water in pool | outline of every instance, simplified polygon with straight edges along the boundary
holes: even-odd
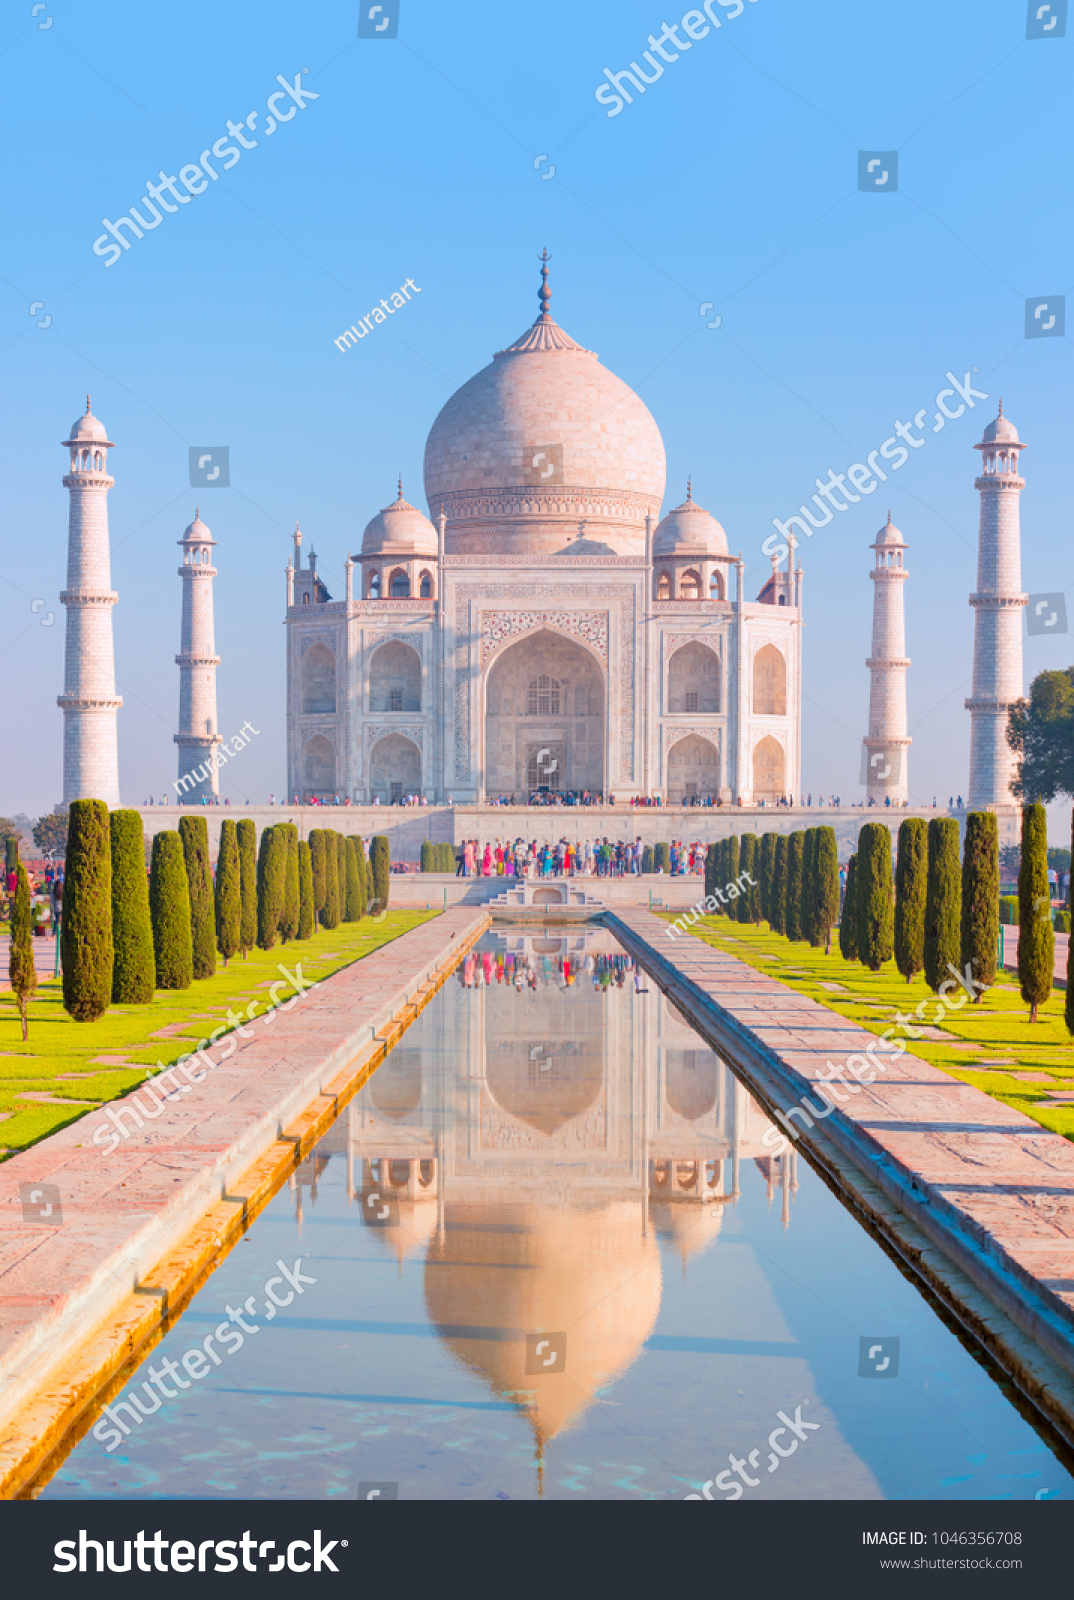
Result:
[[[304,1163],[40,1491],[45,1498],[460,1499],[863,1499],[1069,1499],[1072,1480],[1048,1440],[801,1157],[772,1157],[761,1140],[769,1122],[752,1096],[606,933],[582,929],[545,937],[507,928],[487,934]]]

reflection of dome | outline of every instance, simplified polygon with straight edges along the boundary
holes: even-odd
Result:
[[[391,1227],[366,1227],[365,1232],[368,1240],[377,1242],[369,1248],[378,1248],[395,1257],[401,1266],[403,1261],[418,1258],[425,1252],[437,1230],[437,1204],[435,1192],[416,1199],[398,1198],[390,1188],[388,1192],[397,1207],[398,1224]],[[382,1192],[368,1187],[357,1195],[357,1206],[364,1207],[369,1196]]]
[[[361,552],[365,556],[388,554],[393,555],[414,555],[436,558],[438,553],[438,538],[435,528],[419,510],[404,500],[400,478],[397,500],[379,512],[364,529]]]
[[[643,1235],[640,1204],[633,1202],[567,1211],[546,1206],[448,1205],[443,1243],[430,1246],[425,1273],[426,1308],[446,1347],[496,1393],[512,1400],[529,1415],[540,1446],[580,1417],[602,1389],[618,1378],[637,1359],[657,1320],[661,1294],[659,1251],[652,1235]],[[526,1374],[526,1334],[532,1332],[566,1333],[565,1369],[562,1373]]]
[[[710,513],[692,501],[692,487],[688,484],[686,500],[666,514],[655,530],[653,545],[654,557],[706,555],[728,555],[727,537],[722,526]]]
[[[543,310],[531,328],[451,396],[432,425],[425,452],[425,489],[432,519],[446,511],[448,553],[548,554],[561,549],[568,534],[583,516],[597,542],[606,541],[617,554],[642,554],[646,514],[657,516],[665,485],[665,454],[659,428],[639,396],[557,326],[547,311],[549,297],[546,280],[538,296]]]
[[[712,1111],[716,1105],[718,1061],[714,1053],[706,1049],[687,1050],[667,1049],[665,1095],[669,1109],[689,1121],[694,1121]]]
[[[681,1259],[684,1267],[689,1259],[701,1254],[711,1245],[722,1226],[725,1208],[722,1200],[697,1204],[686,1203],[652,1202],[649,1211],[650,1221],[661,1241]]]
[[[408,1055],[417,1055],[420,1063],[420,1053],[397,1048],[377,1070],[372,1079],[370,1089],[372,1102],[380,1112],[391,1118],[404,1118],[415,1112],[421,1102],[423,1083],[421,1067],[406,1059]]]
[[[485,1080],[489,1092],[500,1109],[548,1137],[565,1124],[589,1109],[598,1100],[603,1080],[603,1061],[596,1041],[521,1040],[501,1037],[489,1040]]]

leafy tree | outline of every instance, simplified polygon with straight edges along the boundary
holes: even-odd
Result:
[[[777,834],[769,832],[762,836],[760,856],[761,903],[763,919],[771,924],[771,901],[775,863]]]
[[[959,859],[959,827],[954,818],[932,818],[928,826],[928,867],[924,935],[924,973],[927,984],[936,993],[941,983],[950,978],[949,966],[957,962],[961,944],[960,927],[961,877]]]
[[[293,822],[276,825],[283,829],[286,852],[284,891],[279,923],[279,930],[282,941],[287,942],[296,936],[299,918],[299,887],[298,834],[297,827]]]
[[[68,815],[61,813],[52,813],[40,817],[32,828],[32,840],[42,852],[47,855],[51,852],[56,856],[65,851],[67,842],[69,822]]]
[[[1000,847],[999,860],[1002,878],[1008,882],[1016,881],[1020,867],[1021,855],[1021,844],[1007,844]]]
[[[314,933],[316,915],[313,903],[313,879],[310,847],[308,841],[300,841],[298,846],[299,868],[299,898],[300,904],[297,936],[299,940],[309,939]]]
[[[750,832],[743,834],[740,841],[739,874],[740,879],[747,874],[756,882],[758,871],[757,859],[758,847],[757,836]],[[753,909],[755,890],[749,881],[740,883],[740,897],[737,903],[737,921],[741,923],[750,923],[754,922]]]
[[[256,825],[251,818],[239,820],[236,830],[240,865],[240,896],[241,906],[239,947],[244,960],[257,941],[258,919],[257,894],[257,844]]]
[[[786,931],[787,881],[788,873],[789,839],[786,834],[779,834],[776,838],[774,853],[772,881],[770,892],[769,923],[772,932],[783,936]]]
[[[111,838],[107,806],[100,800],[83,799],[70,802],[61,933],[64,1007],[76,1021],[95,1021],[107,1010],[111,997],[114,955],[112,919]]]
[[[20,863],[16,868],[17,874],[16,888],[11,904],[9,961],[8,968],[10,985],[18,1003],[23,1042],[28,1040],[28,1002],[36,991],[37,981],[33,943],[33,919],[29,881],[25,867]]]
[[[225,818],[221,827],[215,883],[215,914],[217,946],[227,968],[229,960],[240,948],[242,914],[240,857],[236,822]]]
[[[152,846],[149,893],[154,948],[156,989],[185,991],[193,982],[193,953],[190,896],[182,839],[177,831],[163,830],[155,835]],[[67,916],[67,891],[65,887],[64,904],[64,924]]]
[[[897,859],[895,883],[895,960],[899,971],[909,984],[924,965],[925,920],[928,873],[928,824],[922,818],[906,818],[900,826],[897,839]]]
[[[190,894],[193,953],[193,977],[199,980],[212,977],[216,970],[216,946],[213,889],[206,818],[202,816],[185,816],[180,819],[178,831],[182,841]]]
[[[357,837],[349,836],[346,840],[346,905],[345,920],[349,922],[359,922],[364,915],[365,908],[361,875],[359,867],[358,842]]]
[[[273,949],[277,939],[286,883],[287,852],[286,835],[275,826],[269,826],[262,831],[257,866],[257,946],[266,951]]]
[[[146,1004],[152,1000],[155,987],[155,964],[142,817],[135,809],[121,809],[110,813],[111,889],[114,957],[111,999],[113,1004]]]
[[[1022,997],[1030,1006],[1030,1022],[1037,1022],[1038,1008],[1051,994],[1054,966],[1054,934],[1050,909],[1050,894],[1047,876],[1047,819],[1044,805],[1038,802],[1022,807],[1022,857],[1018,888],[1019,900],[1019,927],[1018,972]]]
[[[967,817],[962,873],[961,941],[960,969],[982,985],[990,986],[994,983],[997,971],[999,916],[999,886],[998,827],[996,815],[991,812],[971,812]],[[976,989],[975,1002],[980,1003],[982,989]]]
[[[858,857],[855,853],[849,860],[845,885],[844,898],[839,927],[840,953],[846,961],[855,961],[859,959],[857,932],[858,926],[858,908],[857,877]]]
[[[325,907],[327,890],[326,869],[326,840],[327,830],[318,828],[310,831],[309,839],[314,889],[314,908],[318,913]]]
[[[814,928],[817,934],[816,945],[824,943],[826,955],[831,949],[831,931],[839,916],[840,886],[836,835],[833,827],[826,825],[817,828],[814,864],[815,899],[814,904]]]
[[[1008,744],[1018,757],[1017,776],[1011,787],[1013,792],[1022,800],[1050,802],[1059,794],[1074,795],[1074,666],[1065,670],[1041,672],[1032,682],[1028,699],[1021,699],[1010,707],[1006,734]]]
[[[370,862],[372,881],[372,896],[377,914],[385,913],[389,907],[390,885],[390,858],[389,841],[385,835],[375,835],[371,841]]]
[[[869,970],[876,971],[892,957],[894,938],[894,913],[890,831],[884,823],[867,823],[860,829],[857,856],[857,935],[858,957]]]
[[[786,885],[785,933],[788,940],[799,941],[803,937],[801,923],[802,885],[805,835],[801,830],[791,833],[788,843]]]

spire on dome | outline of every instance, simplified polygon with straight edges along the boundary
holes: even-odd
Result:
[[[547,263],[550,259],[545,246],[540,259],[542,263],[541,272],[542,283],[538,293],[538,299],[542,316],[547,316],[549,312],[550,294],[548,287],[548,268]]]
[[[86,408],[85,414],[89,415],[91,411],[91,404],[90,395],[87,393]]]
[[[692,503],[692,476],[688,476],[686,499],[686,503],[688,504]]]
[[[402,502],[403,498],[403,484],[402,475],[401,472],[398,476],[398,501]]]
[[[999,417],[1003,417],[1003,402],[1002,397],[999,397],[998,412]]]

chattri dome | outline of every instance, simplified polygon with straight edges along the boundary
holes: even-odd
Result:
[[[905,539],[900,530],[893,524],[889,510],[886,525],[878,532],[872,548],[895,546],[905,547]]]
[[[447,553],[535,555],[560,551],[582,518],[590,536],[621,556],[643,554],[645,517],[658,515],[665,485],[665,454],[660,429],[640,398],[550,318],[547,251],[542,258],[539,316],[525,334],[453,394],[436,418],[427,440],[424,469],[426,497],[434,521],[443,509],[447,517]]]
[[[667,513],[654,532],[653,557],[690,556],[698,555],[725,556],[729,554],[726,533],[722,526],[709,512],[692,500],[692,483],[688,481],[686,501]]]
[[[403,498],[401,477],[396,501],[381,510],[367,525],[363,534],[361,554],[367,556],[390,554],[395,555],[408,555],[437,558],[438,542],[436,529],[423,513]]]
[[[69,438],[62,442],[66,445],[77,443],[99,442],[107,444],[111,443],[107,437],[107,431],[102,422],[93,415],[90,408],[90,398],[87,394],[86,411],[71,427]]]
[[[996,443],[1020,443],[1018,432],[1015,426],[1003,413],[1003,406],[1001,398],[997,418],[987,426],[984,432],[981,443],[985,445]]]

